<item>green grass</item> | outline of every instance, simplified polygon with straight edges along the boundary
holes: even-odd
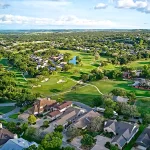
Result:
[[[126,81],[117,81],[109,80],[103,81],[105,80],[99,80],[101,81],[92,82],[92,84],[96,85],[102,93],[106,94],[110,92],[114,89],[116,88],[120,88],[124,89],[129,92],[136,92],[134,93],[138,96],[150,97],[150,93],[149,91],[137,89],[131,86],[127,86],[130,84],[132,84],[132,82]]]
[[[17,119],[19,114],[12,114],[14,115],[10,115],[9,118],[13,119]]]
[[[139,130],[129,143],[126,147],[125,145],[125,149],[124,147],[123,150],[131,150],[135,143],[137,139],[146,127],[145,125],[141,125],[139,128]]]
[[[17,82],[19,86],[27,86],[27,81],[25,81],[25,79],[23,77],[21,72],[19,71],[18,70],[18,69],[13,67],[8,64],[8,60],[4,58],[0,60],[0,64],[2,64],[6,70],[9,70],[15,73],[15,79]]]
[[[84,87],[78,88],[75,90],[65,94],[61,95],[58,96],[62,96],[64,100],[76,101],[81,102],[90,106],[93,106],[93,100],[94,98],[99,96],[99,94],[95,88],[90,86],[86,86]]]
[[[77,84],[71,80],[68,79],[68,78],[57,75],[55,76],[50,76],[50,78],[47,82],[41,83],[43,82],[39,82],[38,85],[41,85],[41,87],[37,87],[32,89],[32,91],[41,93],[42,95],[49,96],[53,94],[58,94],[69,90],[75,85]],[[66,81],[62,83],[56,83],[60,80]]]
[[[0,107],[0,114],[4,114],[9,112],[13,110],[14,109],[16,108],[13,106],[2,106],[4,107]]]
[[[150,97],[148,98],[138,98],[136,102],[136,105],[138,109],[141,114],[150,114]]]

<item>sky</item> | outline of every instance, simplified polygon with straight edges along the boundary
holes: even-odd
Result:
[[[17,30],[18,29],[150,29],[150,0],[0,0],[0,29],[2,30],[13,29]]]

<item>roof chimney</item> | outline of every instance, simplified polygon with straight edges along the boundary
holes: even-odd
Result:
[[[50,102],[51,99],[47,97],[47,101],[48,99]]]
[[[4,128],[2,127],[2,123],[0,123],[0,129]]]
[[[18,139],[18,135],[16,134],[14,134],[14,139]]]

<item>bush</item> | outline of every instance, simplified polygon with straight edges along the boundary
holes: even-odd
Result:
[[[62,125],[58,125],[54,130],[56,132],[62,132],[64,128],[63,127]]]
[[[106,142],[105,147],[109,149],[110,149],[111,144],[109,143],[111,142]]]

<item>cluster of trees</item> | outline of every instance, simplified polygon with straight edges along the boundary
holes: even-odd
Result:
[[[111,92],[114,96],[118,96],[127,97],[129,98],[129,100],[134,102],[136,100],[136,96],[134,92],[127,92],[126,90],[119,88],[115,88],[117,89],[113,89]]]
[[[102,78],[106,77],[110,79],[117,79],[122,77],[122,72],[119,70],[106,70],[102,71],[101,69],[97,68],[98,69],[93,69],[90,74],[82,74],[81,76],[81,80],[82,78],[83,82],[90,81],[94,81],[104,79]]]
[[[29,103],[33,102],[36,99],[37,95],[37,94],[32,93],[31,90],[24,88],[22,88],[17,85],[17,81],[15,79],[15,74],[12,72],[4,69],[2,65],[0,68],[0,79],[1,77],[0,84],[0,100],[4,100],[7,99],[12,100],[16,100],[16,101],[18,104],[19,105],[23,104],[24,102]]]
[[[136,106],[125,103],[120,103],[114,102],[111,98],[111,96],[107,96],[103,95],[93,99],[93,106],[105,108],[104,115],[106,118],[110,118],[114,116],[114,112],[112,111],[115,111],[120,115],[126,116],[126,118],[133,117],[139,117],[140,115]]]

